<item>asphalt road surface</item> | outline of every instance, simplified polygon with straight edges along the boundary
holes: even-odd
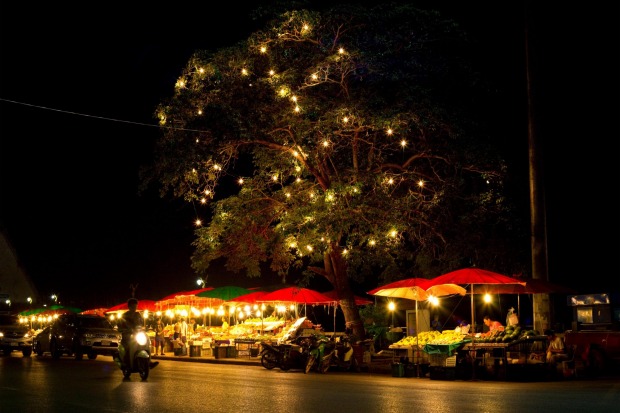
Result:
[[[0,413],[142,412],[165,413],[223,412],[227,413],[286,412],[306,413],[349,412],[397,413],[452,412],[456,413],[511,412],[586,412],[591,413],[616,411],[620,403],[620,379],[565,380],[549,382],[445,381],[422,378],[394,377],[385,374],[328,372],[324,374],[293,371],[267,370],[258,366],[192,363],[163,360],[151,373],[147,381],[142,381],[136,373],[126,381],[109,357],[78,361],[66,357],[54,361],[50,356],[25,358],[16,354],[0,357]]]

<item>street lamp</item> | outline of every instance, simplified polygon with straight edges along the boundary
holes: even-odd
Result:
[[[58,300],[58,296],[56,294],[52,294],[51,297],[52,300],[56,303]]]
[[[200,288],[205,288],[206,282],[207,281],[199,277],[196,282],[198,283],[196,284],[202,287]]]
[[[392,322],[391,326],[394,327],[394,313],[395,307],[396,307],[394,302],[392,301],[390,301],[388,305],[388,307],[389,311],[393,314],[391,316]]]

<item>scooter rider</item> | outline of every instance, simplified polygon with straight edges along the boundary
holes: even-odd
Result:
[[[127,366],[130,364],[129,356],[130,337],[135,330],[144,326],[144,320],[141,314],[137,311],[138,301],[136,298],[130,298],[127,303],[128,309],[121,317],[120,322],[120,330],[122,334],[121,344],[125,350],[122,363]],[[151,368],[160,363],[157,362],[151,362]]]
[[[121,360],[123,365],[129,365],[129,349],[130,337],[134,330],[144,324],[144,320],[141,314],[137,312],[138,300],[134,298],[130,298],[127,302],[128,310],[124,313],[119,320],[119,330],[122,334],[121,343],[125,351],[124,352],[123,359]]]

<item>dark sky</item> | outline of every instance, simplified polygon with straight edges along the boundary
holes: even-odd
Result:
[[[151,5],[152,10],[129,10],[108,2],[101,8],[91,5],[76,9],[62,4],[0,4],[0,221],[13,244],[20,262],[42,295],[54,294],[85,308],[117,304],[130,296],[129,284],[138,284],[137,296],[154,300],[173,292],[197,287],[190,263],[194,210],[180,201],[160,200],[156,194],[138,195],[138,166],[149,158],[151,143],[160,135],[152,115],[159,101],[172,93],[175,81],[193,50],[223,47],[247,36],[253,27],[245,12],[251,7],[236,4],[216,7],[181,1]],[[545,142],[545,161],[550,279],[579,287],[584,293],[618,290],[620,246],[619,166],[619,10],[615,2],[595,1],[570,9],[536,9],[537,107],[539,135]],[[506,129],[524,140],[515,146],[516,172],[527,197],[527,138],[524,117],[522,10],[519,6],[473,1],[439,2],[445,13],[460,20],[482,44],[480,58],[487,62],[487,69],[506,91],[506,111],[515,111],[514,116],[506,116]],[[240,279],[232,281],[211,275],[213,284],[254,286],[262,281]],[[421,6],[438,2],[419,2]]]

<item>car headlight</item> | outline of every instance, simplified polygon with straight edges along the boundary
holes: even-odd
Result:
[[[143,332],[138,332],[135,336],[135,338],[138,344],[142,346],[143,345],[144,345],[148,342],[149,342],[147,335]]]

